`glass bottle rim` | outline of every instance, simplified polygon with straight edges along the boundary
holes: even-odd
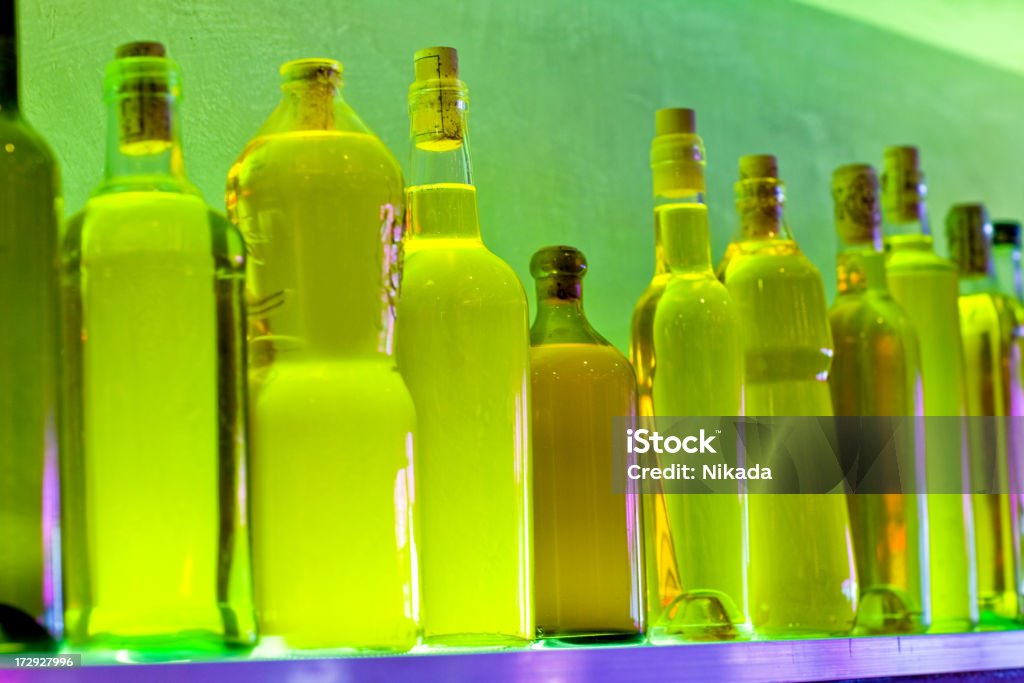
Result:
[[[340,61],[328,58],[304,58],[286,62],[279,68],[282,84],[302,80],[315,80],[340,81],[343,73],[343,66]]]

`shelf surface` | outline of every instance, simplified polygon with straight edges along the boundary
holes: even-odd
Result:
[[[0,670],[1,683],[29,683],[53,681],[92,683],[242,683],[283,682],[306,683],[410,682],[479,683],[647,683],[728,681],[738,683],[765,683],[771,681],[820,681],[942,673],[1024,669],[1024,630],[988,633],[791,641],[698,644],[605,648],[535,648],[530,650],[463,654],[431,654],[379,657],[278,659],[240,659],[212,662],[134,665],[89,665],[69,670]]]

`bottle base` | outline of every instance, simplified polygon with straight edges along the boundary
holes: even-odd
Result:
[[[532,644],[534,640],[505,634],[473,633],[452,633],[450,634],[437,634],[424,636],[421,647],[416,649],[428,652],[437,652],[442,651],[450,653],[465,651],[496,650],[526,648]]]
[[[915,634],[927,632],[928,624],[924,622],[924,616],[921,612],[911,609],[905,595],[900,591],[887,586],[880,586],[869,589],[862,594],[854,628],[853,635],[878,635]]]
[[[749,625],[734,618],[737,612],[730,597],[716,591],[691,591],[681,595],[666,607],[656,625],[651,628],[650,642],[657,644],[664,643],[676,643],[682,641],[714,641],[735,640],[748,638],[750,634]]]
[[[619,631],[596,629],[578,632],[569,632],[550,629],[550,633],[541,633],[539,628],[538,643],[541,647],[550,648],[559,648],[585,646],[589,647],[634,645],[645,642],[646,638],[642,632],[634,631]]]
[[[13,654],[27,652],[53,652],[56,648],[56,641],[45,628],[38,623],[32,616],[17,608],[6,604],[0,604],[0,654]]]
[[[84,639],[71,637],[68,642],[69,650],[80,651],[93,663],[161,663],[224,659],[234,656],[247,657],[252,646],[248,644],[236,644],[225,640],[223,635],[205,631],[191,631],[148,636],[124,636],[112,634],[95,634]]]

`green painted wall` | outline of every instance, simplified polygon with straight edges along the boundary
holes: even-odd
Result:
[[[788,187],[790,222],[799,241],[825,273],[829,292],[834,291],[830,175],[835,165],[855,161],[878,162],[886,143],[916,143],[922,147],[936,225],[954,201],[984,199],[996,215],[1024,215],[1018,176],[1022,159],[1018,115],[1024,106],[1024,76],[823,9],[785,0],[650,0],[628,3],[605,0],[356,1],[198,0],[115,2],[111,0],[21,0],[24,109],[62,158],[68,211],[78,210],[101,173],[106,119],[100,96],[102,71],[116,44],[133,39],[163,39],[185,70],[185,151],[192,176],[213,204],[222,206],[224,177],[232,161],[274,105],[278,95],[277,66],[286,59],[330,55],[345,62],[347,98],[404,163],[407,157],[405,102],[414,49],[439,43],[458,46],[472,101],[472,144],[485,240],[525,278],[533,249],[561,241],[581,247],[592,262],[586,296],[593,323],[622,348],[626,348],[631,307],[652,273],[652,239],[647,158],[654,109],[669,105],[695,106],[709,155],[709,195],[716,261],[735,227],[731,195],[738,155],[776,152]]]

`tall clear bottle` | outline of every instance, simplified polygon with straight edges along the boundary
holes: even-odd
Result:
[[[59,176],[56,161],[47,144],[20,114],[15,3],[11,0],[0,3],[0,313],[5,321],[0,330],[0,539],[0,653],[51,649],[54,635],[59,635],[59,583],[55,583],[56,539],[52,534],[57,501],[56,405],[58,344],[57,321],[57,235],[61,209]]]
[[[743,354],[738,313],[725,287],[715,277],[711,266],[709,229],[705,201],[704,146],[696,131],[694,111],[688,109],[664,109],[657,112],[651,152],[655,206],[655,275],[634,309],[631,348],[638,364],[637,372],[646,393],[646,415],[677,416],[736,416],[742,413]],[[679,638],[726,639],[748,634],[747,591],[746,497],[738,488],[736,495],[647,494],[657,514],[647,514],[648,562],[657,565],[648,577],[677,577],[677,581],[653,580],[648,587],[651,635],[655,641]],[[667,540],[670,552],[658,546]]]
[[[342,66],[334,60],[304,59],[281,66],[282,100],[229,171],[227,198],[229,216],[242,232],[249,247],[251,467],[255,593],[263,642],[297,648],[411,649],[418,637],[416,563],[413,527],[414,478],[413,463],[414,407],[392,354],[394,309],[400,272],[400,241],[404,202],[402,174],[396,159],[342,98]]]
[[[970,418],[969,441],[972,483],[974,488],[991,491],[972,495],[975,529],[975,548],[978,577],[978,602],[981,628],[1008,628],[1018,616],[1018,592],[1015,581],[1016,545],[1019,531],[1012,510],[1009,492],[1010,458],[1023,446],[1013,441],[1015,435],[1008,420],[982,420],[978,417],[1003,417],[1011,415],[1013,394],[1020,394],[1021,370],[1016,352],[1016,323],[1013,301],[998,291],[991,255],[991,225],[984,207],[979,204],[960,204],[952,207],[947,215],[946,229],[950,255],[958,268],[960,285],[959,310],[966,374],[966,411]]]
[[[838,168],[832,176],[836,228],[841,246],[837,261],[838,296],[829,313],[834,350],[829,380],[835,415],[910,418],[923,416],[923,389],[917,336],[909,317],[890,295],[887,284],[880,223],[879,181],[873,166],[856,163]],[[907,429],[910,438],[901,443],[898,459],[899,476],[916,492],[877,494],[864,493],[848,496],[860,591],[857,630],[866,633],[910,633],[926,631],[930,621],[930,599],[928,579],[927,497],[924,493],[924,443],[913,440],[916,429]]]
[[[784,195],[774,156],[754,154],[740,159],[740,180],[736,186],[740,231],[727,252],[728,262],[723,269],[725,284],[738,309],[745,348],[744,414],[751,416],[831,416],[833,408],[827,380],[832,347],[822,276],[799,249],[783,219]],[[847,633],[853,625],[858,595],[857,573],[849,560],[853,555],[849,517],[844,494],[752,494],[749,501],[750,573],[750,606],[754,629],[765,636],[791,637]]]
[[[991,249],[995,276],[1001,293],[1018,302],[1024,301],[1024,276],[1022,276],[1021,251],[1021,225],[1018,221],[1010,220],[996,220],[991,223],[993,228]]]
[[[613,465],[609,430],[615,419],[636,417],[636,381],[631,363],[589,325],[582,306],[582,279],[588,269],[584,254],[569,246],[553,246],[537,251],[531,261],[531,273],[536,281],[538,308],[531,332],[536,620],[540,637],[569,642],[630,642],[643,640],[645,626],[639,497],[635,492],[615,493],[607,481]]]
[[[929,490],[949,491],[941,482],[951,482],[955,490],[968,491],[967,482],[955,482],[967,466],[959,417],[963,415],[964,365],[959,330],[958,285],[955,265],[935,253],[924,202],[926,189],[916,147],[897,146],[886,149],[881,181],[887,278],[891,295],[910,318],[918,336],[924,382],[924,411],[927,418],[948,418],[926,420],[926,482]],[[969,631],[977,622],[977,579],[974,557],[973,513],[967,493],[930,493],[928,499],[928,535],[932,617],[931,632]]]
[[[159,43],[130,43],[119,48],[106,73],[105,88],[109,114],[105,178],[68,225],[62,251],[65,435],[62,451],[62,526],[67,635],[72,644],[141,651],[155,657],[253,644],[256,635],[251,594],[245,476],[246,454],[244,311],[245,244],[227,220],[210,210],[185,174],[179,136],[180,71]]]
[[[513,270],[483,245],[477,216],[476,190],[471,181],[467,129],[468,88],[459,78],[456,50],[442,47],[422,50],[415,54],[415,79],[409,94],[412,143],[411,183],[407,190],[407,226],[402,294],[398,305],[396,339],[398,365],[412,395],[419,420],[418,482],[424,639],[429,644],[453,646],[523,646],[534,636],[532,547],[529,336],[525,292]]]

